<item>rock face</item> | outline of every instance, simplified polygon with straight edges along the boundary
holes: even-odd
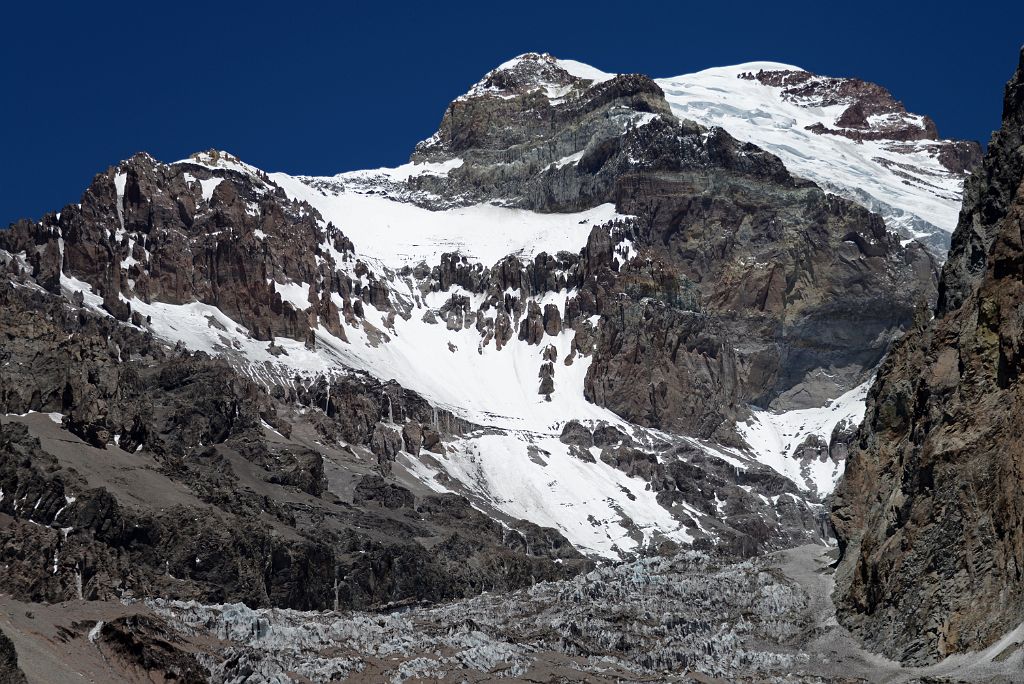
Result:
[[[251,332],[257,340],[273,340],[274,335],[303,339],[318,321],[340,333],[339,313],[352,314],[354,283],[338,274],[360,269],[351,255],[351,244],[335,227],[321,223],[309,207],[288,200],[266,175],[221,152],[196,155],[196,163],[163,165],[142,153],[94,179],[79,205],[71,205],[36,224],[24,221],[13,225],[3,241],[9,252],[32,254],[33,275],[49,292],[60,293],[59,272],[88,283],[103,300],[104,307],[118,319],[127,321],[132,307],[122,299],[135,297],[146,303],[184,304],[197,301],[215,307]],[[370,299],[373,277],[357,288]],[[312,296],[309,283],[324,283]]]
[[[0,630],[0,682],[7,684],[23,684],[27,681],[24,674],[18,666],[18,658],[14,645],[4,632]]]
[[[1020,66],[1005,91],[1002,128],[994,135],[983,163],[969,182],[960,219],[940,285],[940,296],[933,320],[924,315],[887,357],[870,392],[866,418],[851,449],[846,475],[836,493],[832,515],[843,552],[836,594],[841,619],[877,650],[904,661],[928,662],[953,653],[984,648],[1024,620],[1024,495],[1020,486],[1024,475],[1024,388],[1020,377],[1024,300],[1024,86],[1024,51]]]

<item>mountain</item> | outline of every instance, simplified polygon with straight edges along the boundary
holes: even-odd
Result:
[[[223,357],[254,380],[271,385],[314,388],[354,369],[415,392],[437,410],[467,423],[439,453],[423,459],[400,432],[440,428],[434,419],[411,426],[391,409],[356,439],[408,479],[437,491],[463,493],[489,513],[554,527],[585,552],[614,557],[657,542],[731,539],[744,545],[818,533],[813,504],[832,488],[840,467],[830,450],[834,427],[860,410],[849,398],[793,420],[747,406],[811,410],[862,384],[917,307],[933,297],[933,261],[917,244],[901,246],[876,216],[790,175],[778,159],[725,133],[676,119],[655,81],[640,75],[605,77],[546,56],[528,55],[498,68],[450,106],[436,135],[418,147],[407,167],[324,179],[268,175],[224,153],[203,154],[167,166],[142,154],[97,177],[80,204],[35,224],[16,224],[6,239],[9,254],[30,254],[38,282],[171,343]],[[754,470],[774,483],[748,493],[733,473],[688,494],[680,471],[695,464],[702,471]],[[75,428],[100,448],[130,428],[100,414]],[[785,529],[771,500],[783,494],[796,506],[797,529]],[[333,389],[314,402],[332,416]],[[778,425],[790,444],[767,450],[750,448],[780,441]],[[730,498],[738,500],[735,526],[729,523]],[[802,462],[790,456],[797,447],[809,452]],[[27,397],[7,412],[30,409]],[[507,468],[520,475],[512,489]]]
[[[1024,207],[1024,51],[1019,67],[1005,89],[1002,127],[993,137],[982,165],[967,185],[963,210],[943,273],[934,318],[923,317],[894,347],[880,369],[868,399],[867,415],[851,449],[847,472],[835,497],[832,513],[843,553],[837,595],[841,619],[878,651],[907,662],[933,662],[947,655],[990,647],[1024,622],[1022,479],[1020,358]],[[1019,631],[996,646],[1005,659],[1019,644]]]
[[[0,233],[0,335],[0,534],[6,554],[2,590],[18,602],[89,600],[151,606],[153,597],[202,605],[240,602],[257,609],[390,611],[574,578],[610,561],[628,561],[644,577],[651,556],[737,562],[768,551],[831,540],[825,503],[843,470],[872,376],[891,345],[935,303],[939,261],[923,243],[896,235],[895,212],[883,216],[804,177],[783,158],[733,133],[681,117],[681,88],[637,74],[615,75],[534,52],[499,65],[448,106],[435,135],[416,146],[407,165],[322,178],[268,173],[215,149],[169,164],[140,153],[96,176],[78,203]],[[867,150],[912,132],[914,119],[870,84],[740,70],[730,87],[762,89],[784,106],[865,110],[867,128],[844,116]],[[173,616],[153,613],[151,623],[78,634],[110,645],[142,638],[146,654]],[[973,147],[935,140],[922,122],[913,165],[960,151],[966,169]],[[811,131],[807,155],[855,144],[846,135]],[[938,199],[910,181],[891,207],[919,207]],[[819,100],[834,90],[838,105],[794,104],[786,89],[798,82]],[[180,675],[209,665],[176,656],[160,670]],[[726,581],[768,586],[747,567],[725,571]],[[943,192],[957,193],[960,172],[948,168]]]

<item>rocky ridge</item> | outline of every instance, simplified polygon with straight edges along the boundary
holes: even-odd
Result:
[[[846,474],[835,496],[832,515],[843,552],[836,597],[841,619],[877,651],[908,662],[932,662],[949,655],[988,647],[1024,621],[1022,520],[1021,387],[1019,380],[1022,257],[1021,232],[1024,220],[1024,52],[1021,63],[1005,90],[1002,127],[993,137],[983,163],[968,184],[962,213],[942,277],[935,317],[923,316],[888,355],[869,394],[866,418],[852,446]]]

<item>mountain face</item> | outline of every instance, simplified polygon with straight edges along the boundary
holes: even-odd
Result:
[[[284,402],[322,390],[312,406],[347,420],[332,383],[355,370],[415,393],[450,423],[402,416],[389,397],[376,419],[343,437],[371,450],[385,472],[441,493],[457,492],[498,518],[526,519],[558,530],[583,551],[612,557],[662,542],[723,544],[746,549],[820,534],[813,503],[832,489],[858,408],[856,399],[784,420],[766,409],[812,411],[862,384],[917,308],[934,299],[934,261],[917,243],[901,246],[877,216],[790,174],[777,158],[728,134],[676,119],[658,84],[642,75],[611,76],[543,55],[526,55],[496,69],[450,106],[436,135],[418,146],[408,166],[323,179],[268,175],[224,153],[209,153],[168,165],[140,155],[97,177],[80,202],[37,223],[17,223],[4,239],[10,262],[48,291],[166,341],[220,357]],[[32,379],[12,389],[7,412],[71,409],[75,433],[100,449],[135,428],[117,408],[64,399],[55,383],[32,388]],[[417,445],[426,430],[439,447],[423,458]],[[528,474],[511,489],[506,473],[515,463]],[[778,496],[793,508],[778,512]]]
[[[1021,63],[1005,90],[1002,127],[993,137],[983,163],[967,185],[962,213],[942,276],[934,319],[921,319],[894,347],[880,369],[869,396],[866,417],[851,449],[846,474],[835,496],[832,514],[843,554],[836,597],[842,619],[874,648],[893,658],[924,663],[954,653],[985,648],[1024,621],[1024,535],[1022,492],[1021,411],[1024,401],[1019,377],[1024,264],[1024,185],[1024,52]]]
[[[416,147],[407,165],[322,178],[267,174],[224,152],[208,151],[168,165],[141,153],[96,176],[79,203],[0,233],[0,417],[0,531],[6,555],[2,591],[25,601],[165,599],[308,610],[386,610],[571,578],[601,561],[700,551],[731,559],[830,538],[823,503],[836,484],[863,414],[866,385],[892,343],[936,301],[937,260],[921,242],[902,239],[866,203],[831,194],[762,147],[685,118],[667,83],[641,75],[612,75],[550,55],[526,54],[496,68],[448,107],[436,134]],[[860,144],[914,143],[946,159],[956,150],[870,83],[737,73],[735,88],[798,89],[780,100],[816,111],[845,106],[844,129],[861,131]],[[808,135],[855,144],[850,135],[811,131]]]
[[[640,371],[671,399],[636,395],[633,364],[620,363],[632,346],[602,345],[588,375],[587,397],[635,422],[709,436],[722,425],[722,414],[700,415],[704,409],[686,402],[697,391],[718,393],[717,405],[754,403],[786,408],[820,405],[825,397],[811,388],[811,374],[824,367],[841,377],[830,389],[829,399],[861,382],[915,304],[930,298],[930,260],[916,245],[902,251],[877,218],[849,203],[834,202],[816,187],[791,176],[777,158],[740,143],[719,128],[709,131],[674,118],[658,85],[646,77],[562,73],[560,80],[551,74],[558,61],[534,55],[497,70],[448,108],[438,134],[418,147],[413,160],[454,166],[444,177],[433,176],[420,186],[444,198],[496,201],[541,212],[575,210],[611,201],[618,212],[637,217],[629,237],[660,270],[648,277],[674,279],[651,294],[681,309],[711,311],[721,332],[702,325],[689,335],[729,337],[746,347],[727,356],[700,387],[673,385],[669,363]],[[507,112],[543,125],[518,128]],[[498,139],[490,138],[488,122],[505,121]],[[610,321],[627,320],[631,312],[625,308]],[[574,98],[583,84],[594,84]]]
[[[14,281],[0,290],[0,317],[4,338],[0,479],[5,592],[33,601],[106,600],[161,595],[211,602],[242,601],[250,605],[280,605],[306,609],[384,605],[397,600],[455,598],[487,587],[512,589],[527,582],[570,575],[589,565],[559,534],[521,521],[504,525],[471,508],[465,499],[418,490],[417,495],[383,476],[369,449],[351,449],[348,442],[396,449],[392,436],[375,427],[383,410],[405,421],[407,448],[437,449],[436,424],[459,430],[459,422],[398,387],[353,374],[314,386],[268,386],[240,374],[222,359],[165,346],[148,333],[53,296],[30,281]]]

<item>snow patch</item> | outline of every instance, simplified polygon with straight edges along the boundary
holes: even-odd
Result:
[[[285,283],[278,282],[272,279],[267,279],[268,284],[272,284],[277,292],[281,295],[282,301],[288,302],[298,311],[303,311],[311,307],[308,299],[310,287],[308,283],[295,283],[291,282]]]
[[[802,463],[795,458],[796,449],[811,435],[818,435],[827,444],[836,425],[844,421],[857,425],[863,420],[867,393],[873,380],[868,381],[831,401],[825,407],[794,410],[780,413],[754,409],[750,421],[736,425],[738,431],[751,448],[757,459],[793,481],[805,491],[813,490],[822,498],[833,491],[843,471],[844,463],[829,459]]]
[[[210,177],[212,178],[199,180],[201,187],[201,194],[204,201],[208,202],[210,201],[215,190],[224,179],[215,177]]]
[[[617,75],[604,72],[584,63],[573,60],[557,59],[556,64],[571,75],[581,79],[590,80],[596,84],[610,80]]]
[[[555,168],[562,168],[562,167],[570,164],[575,165],[582,158],[584,151],[582,150],[573,154],[563,157],[555,162],[554,161]]]
[[[558,529],[576,547],[587,553],[617,560],[621,554],[641,550],[658,536],[689,544],[693,539],[684,526],[656,501],[656,495],[642,479],[634,478],[600,461],[587,463],[571,455],[567,446],[551,435],[542,437],[517,433],[500,435],[487,434],[454,442],[451,453],[436,457],[449,475],[501,512],[514,518],[531,520],[537,524]],[[432,478],[424,477],[424,481],[438,491],[447,491]]]

